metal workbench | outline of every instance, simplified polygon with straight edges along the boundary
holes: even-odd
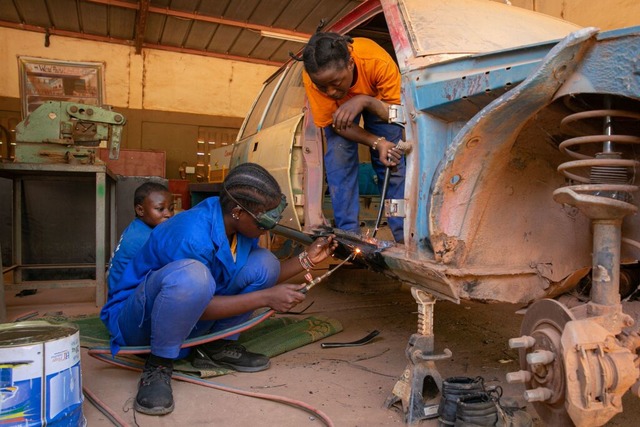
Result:
[[[105,273],[109,255],[116,242],[115,177],[105,165],[34,164],[30,163],[0,163],[0,177],[11,179],[13,184],[12,229],[12,263],[1,270],[4,275],[13,277],[12,283],[4,283],[0,274],[0,295],[2,307],[0,314],[5,310],[4,292],[32,289],[75,288],[91,286],[96,287],[95,302],[98,307],[103,305],[106,298]],[[95,182],[95,264],[25,264],[24,251],[25,245],[29,245],[29,241],[23,241],[23,183],[28,180],[73,182],[79,180],[90,180]],[[23,280],[23,271],[39,269],[85,269],[95,267],[95,279],[65,280]],[[74,222],[79,218],[69,218]]]

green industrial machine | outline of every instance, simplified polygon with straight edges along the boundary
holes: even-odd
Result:
[[[101,146],[109,149],[109,159],[118,159],[122,132],[123,127],[126,121],[122,114],[112,111],[108,108],[72,102],[54,101],[47,101],[30,114],[16,126],[16,143],[15,162],[28,163],[102,164],[97,151]]]

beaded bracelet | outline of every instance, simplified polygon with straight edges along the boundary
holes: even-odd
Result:
[[[373,142],[373,143],[371,147],[373,150],[377,150],[377,146],[379,142],[385,139],[385,137],[383,136],[379,137]]]
[[[298,256],[299,260],[300,263],[303,268],[308,271],[315,267],[315,265],[310,259],[308,253],[305,251]]]

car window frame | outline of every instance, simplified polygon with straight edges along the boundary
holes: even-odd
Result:
[[[281,84],[290,65],[287,64],[276,72],[264,82],[261,90],[251,107],[238,133],[237,141],[238,141],[259,133],[262,128],[263,123],[268,111],[273,101],[274,96]],[[252,121],[254,117],[258,117],[254,128]],[[264,99],[265,103],[264,106],[259,106]],[[270,86],[271,84],[275,84],[271,90]]]
[[[288,66],[278,87],[274,92],[270,105],[265,116],[263,117],[262,128],[266,128],[282,122],[304,113],[304,108],[306,104],[306,94],[302,81],[303,63],[300,61],[291,61]],[[292,109],[283,110],[284,101],[293,91],[290,89],[295,88],[301,89],[301,94],[298,112],[291,113]],[[300,81],[300,86],[294,86],[290,83],[295,79]],[[294,94],[290,97],[296,97],[300,95]]]

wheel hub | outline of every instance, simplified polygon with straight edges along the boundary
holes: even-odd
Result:
[[[531,376],[525,383],[528,392],[538,391],[545,394],[546,399],[542,401],[534,399],[532,403],[539,415],[546,425],[572,425],[571,420],[565,409],[565,377],[561,339],[565,324],[575,319],[572,313],[562,304],[554,300],[545,299],[532,304],[526,312],[521,328],[522,335],[532,337],[535,341],[530,347],[520,349],[519,354],[520,366],[522,370],[530,372]],[[533,396],[534,392],[528,395]]]

